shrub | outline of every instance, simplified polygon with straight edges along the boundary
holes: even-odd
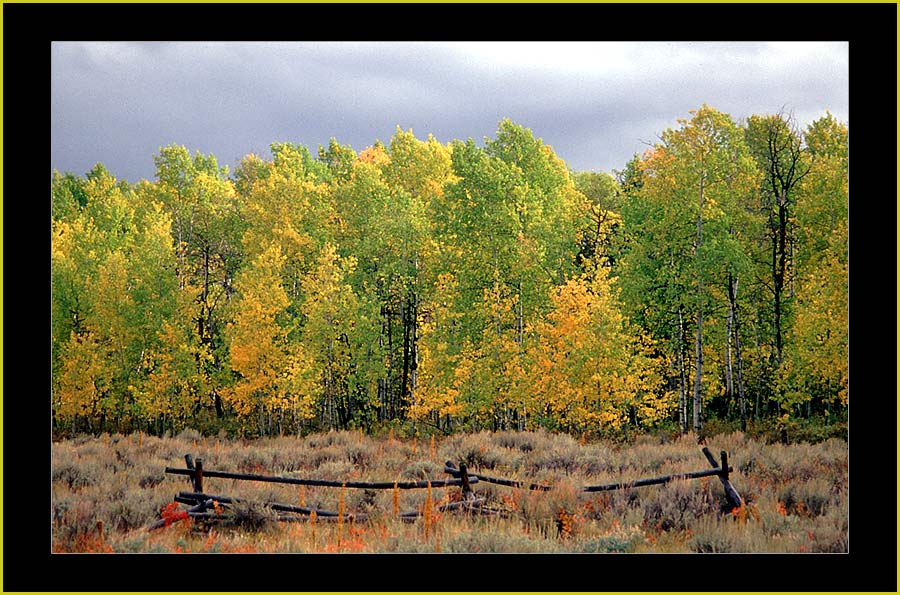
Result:
[[[497,445],[507,449],[518,450],[524,453],[535,451],[536,435],[531,433],[515,432],[504,431],[493,434],[493,440]]]
[[[133,494],[128,497],[115,500],[104,511],[104,516],[108,519],[107,526],[123,533],[139,528],[145,527],[154,520],[158,508],[154,506],[152,501],[145,498],[140,498]]]
[[[726,553],[735,551],[733,547],[732,539],[726,534],[719,532],[715,533],[702,533],[693,536],[690,540],[690,546],[692,551],[699,553]]]
[[[311,447],[307,454],[305,462],[305,466],[311,469],[315,469],[327,463],[337,462],[350,464],[345,454],[341,447],[330,445],[319,447]]]
[[[641,491],[641,506],[644,511],[644,519],[648,526],[660,531],[682,531],[691,527],[699,517],[714,514],[719,508],[714,502],[709,490],[692,481],[675,481],[656,488],[635,488]]]
[[[239,454],[236,460],[235,468],[238,472],[249,473],[267,473],[271,472],[271,458],[258,450],[253,448],[238,449]]]
[[[322,463],[315,471],[316,479],[333,480],[346,480],[354,470],[353,466],[348,460],[333,460]]]
[[[578,551],[586,553],[618,553],[633,552],[638,545],[643,543],[645,538],[644,534],[638,527],[634,526],[625,528],[616,527],[607,535],[583,541],[578,544]]]
[[[444,475],[443,466],[431,461],[415,461],[408,464],[400,475],[404,478],[410,480],[416,480],[439,479]],[[448,474],[446,477],[449,478]]]
[[[349,462],[354,466],[363,470],[368,469],[372,464],[376,458],[374,453],[370,444],[365,443],[363,444],[354,443],[346,446],[346,455]]]
[[[580,467],[578,459],[580,447],[574,441],[570,444],[556,444],[547,451],[538,454],[537,458],[530,464],[530,472],[536,472],[541,469],[545,469],[553,471],[561,471],[568,475],[576,473]]]
[[[492,470],[501,465],[508,468],[515,467],[515,463],[512,459],[508,450],[498,446],[492,440],[488,432],[464,436],[449,458],[456,464],[462,462],[466,464],[470,472],[477,472],[481,470]]]
[[[175,437],[176,441],[177,440],[188,442],[198,441],[202,440],[202,436],[200,432],[192,428],[186,428],[178,433]]]
[[[825,479],[812,479],[799,483],[784,484],[777,492],[778,501],[783,504],[788,514],[819,516],[824,514],[832,503],[832,484]]]
[[[99,478],[102,473],[93,465],[84,463],[80,464],[73,462],[66,462],[54,465],[51,470],[51,482],[64,484],[70,490],[77,491],[84,487],[98,485]]]
[[[455,534],[445,538],[443,547],[444,551],[452,553],[532,553],[558,551],[562,549],[550,540],[533,538],[508,532],[493,530],[489,527],[479,528]]]
[[[98,518],[92,502],[84,499],[60,500],[54,504],[54,536],[57,547],[63,551],[70,551],[76,540],[92,533],[96,530],[96,522]]]
[[[608,447],[600,444],[592,444],[578,450],[575,456],[575,468],[581,473],[587,476],[593,476],[604,475],[617,472],[617,464],[614,462],[616,457]]]

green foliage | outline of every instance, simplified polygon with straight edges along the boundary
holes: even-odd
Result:
[[[88,198],[84,188],[85,180],[67,172],[65,175],[60,175],[58,171],[54,170],[51,186],[51,217],[55,220],[65,220],[73,218],[77,211],[86,206]]]
[[[656,339],[667,357],[671,371],[670,386],[678,387],[683,402],[679,408],[682,428],[687,427],[687,393],[693,393],[693,430],[699,431],[703,420],[702,409],[716,391],[716,368],[724,365],[719,355],[731,348],[731,330],[722,329],[729,279],[744,278],[751,273],[751,260],[745,248],[748,237],[754,237],[755,217],[746,202],[755,187],[755,166],[743,140],[743,132],[727,115],[703,105],[690,120],[680,120],[681,128],[664,131],[661,143],[629,166],[642,172],[640,185],[633,184],[622,203],[625,248],[618,271],[627,312]],[[688,380],[693,372],[694,382]]]
[[[529,129],[504,118],[492,138],[442,143],[398,128],[388,143],[376,142],[359,153],[333,139],[315,152],[294,142],[273,142],[268,158],[247,154],[234,172],[181,145],[163,146],[155,157],[156,179],[134,185],[118,180],[99,163],[83,177],[55,172],[51,180],[51,372],[54,428],[59,432],[145,429],[154,433],[177,432],[189,425],[244,436],[355,428],[420,436],[464,430],[559,430],[626,439],[639,429],[670,429],[689,412],[680,396],[694,393],[700,421],[737,419],[739,385],[752,421],[795,430],[802,418],[825,415],[844,422],[848,400],[848,128],[829,114],[800,133],[782,116],[752,116],[743,127],[707,105],[660,136],[660,143],[613,173],[573,172]],[[789,184],[783,179],[793,163],[798,168]]]
[[[332,180],[339,182],[348,180],[351,174],[353,164],[357,157],[356,152],[348,145],[341,145],[335,138],[331,138],[328,147],[319,146],[318,151],[318,160],[326,166]]]

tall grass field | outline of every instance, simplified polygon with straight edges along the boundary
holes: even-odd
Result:
[[[583,486],[614,483],[711,469],[695,437],[640,437],[627,446],[543,432],[504,432],[416,438],[374,437],[350,431],[307,436],[249,440],[205,436],[189,430],[172,437],[155,437],[142,434],[85,436],[53,442],[51,454],[51,539],[53,552],[362,553],[481,553],[840,552],[848,552],[848,444],[836,437],[814,444],[770,444],[736,432],[706,438],[711,453],[727,452],[733,470],[729,479],[745,501],[742,508],[729,507],[721,481],[715,476],[602,492],[583,492]],[[184,454],[202,459],[204,470],[350,482],[394,482],[450,479],[444,470],[445,461],[467,464],[469,472],[551,486],[546,492],[479,482],[471,488],[489,514],[443,508],[461,497],[460,486],[402,490],[381,490],[291,485],[205,477],[204,493],[243,499],[242,503],[214,508],[212,518],[183,518],[188,505],[173,502],[176,493],[192,490],[189,477],[165,473],[165,467],[185,467]],[[272,502],[355,515],[366,520],[333,521],[294,515],[290,521],[260,503]],[[415,519],[403,521],[398,512],[419,511]],[[147,529],[161,519],[168,521],[155,531]]]

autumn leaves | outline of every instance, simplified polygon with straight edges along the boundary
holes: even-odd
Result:
[[[303,145],[273,143],[271,160],[247,155],[232,175],[210,157],[174,145],[159,150],[155,182],[123,183],[98,166],[84,178],[55,175],[52,191],[52,311],[53,413],[57,429],[169,431],[190,425],[256,435],[401,422],[444,430],[548,428],[602,433],[635,424],[645,427],[685,416],[691,392],[693,409],[701,415],[737,368],[733,346],[743,344],[743,380],[769,401],[786,404],[788,395],[846,395],[846,375],[840,371],[846,338],[818,313],[826,311],[839,323],[846,265],[845,169],[840,125],[825,119],[810,129],[806,162],[812,171],[793,192],[790,217],[792,259],[786,265],[796,293],[783,298],[784,365],[773,370],[773,299],[766,289],[766,223],[761,185],[764,167],[743,128],[706,105],[618,176],[570,173],[550,148],[523,127],[504,119],[493,140],[441,143],[398,129],[388,145],[377,142],[360,153],[333,141],[314,156]],[[729,302],[728,276],[741,291]]]

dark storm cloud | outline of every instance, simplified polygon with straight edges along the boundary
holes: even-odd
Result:
[[[529,128],[575,170],[617,170],[690,110],[706,103],[739,119],[757,113],[792,111],[802,126],[829,110],[846,122],[848,114],[848,44],[677,43],[532,43],[207,43],[183,43],[53,43],[51,55],[51,169],[82,174],[100,161],[117,176],[131,180],[154,177],[153,157],[162,146],[178,142],[193,151],[216,154],[220,163],[234,167],[243,155],[253,152],[267,156],[270,143],[289,140],[315,149],[333,137],[359,150],[379,139],[387,143],[398,125],[424,139],[430,132],[442,142],[494,136],[498,122],[506,116]]]

